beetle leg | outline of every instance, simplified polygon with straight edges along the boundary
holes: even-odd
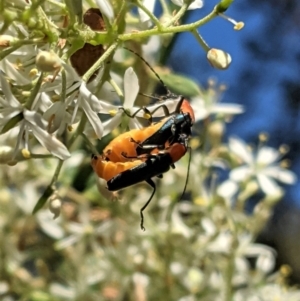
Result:
[[[156,191],[156,186],[152,179],[151,178],[145,181],[153,188],[153,191],[149,199],[145,204],[140,210],[141,223],[140,224],[142,230],[145,231],[144,223],[144,219],[143,212],[147,207],[151,201]]]
[[[140,108],[131,115],[127,112],[125,108],[121,107],[120,106],[119,110],[123,110],[123,111],[127,116],[131,118],[135,118],[137,114],[141,111],[144,111],[144,114],[146,114],[150,116],[149,120],[148,118],[150,125],[152,122],[152,113],[144,106]]]
[[[139,160],[143,159],[147,159],[153,157],[151,158],[158,156],[155,154],[145,154],[137,156],[127,156],[127,153],[125,152],[121,152],[121,154],[124,158],[129,159],[139,159]]]
[[[154,149],[156,148],[161,150],[165,149],[165,145],[158,145],[152,144],[154,145],[149,144],[143,145],[143,144],[138,142],[131,137],[130,138],[130,142],[132,142],[136,144],[137,144],[138,147],[142,149]]]

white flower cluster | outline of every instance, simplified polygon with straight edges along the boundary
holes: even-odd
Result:
[[[15,137],[15,150],[10,161],[15,159],[19,149],[26,149],[30,153],[31,147],[29,137],[33,136],[52,154],[63,160],[70,156],[67,146],[61,140],[62,134],[70,127],[86,117],[99,139],[110,133],[122,122],[122,118],[126,115],[132,115],[140,108],[133,106],[139,90],[138,78],[131,67],[126,70],[124,78],[124,104],[114,105],[100,99],[90,90],[95,90],[96,83],[87,84],[78,76],[73,68],[63,62],[57,57],[57,61],[62,67],[62,71],[57,74],[55,78],[43,76],[42,72],[36,72],[36,80],[30,81],[29,76],[31,70],[25,68],[20,71],[15,65],[15,54],[6,57],[0,64],[0,82],[1,86],[0,105],[0,130],[2,134],[9,132]],[[22,52],[22,62],[19,58],[19,65],[23,67],[28,59],[33,62],[35,55],[34,47],[26,47]],[[129,129],[142,127],[137,118],[129,118]],[[30,95],[26,98],[19,87],[28,85],[31,90]],[[98,115],[100,113],[114,117],[102,123]],[[140,111],[135,117],[142,117],[144,112]],[[10,131],[17,127],[18,131]],[[44,52],[47,60],[47,52]],[[156,109],[155,105],[150,109]]]

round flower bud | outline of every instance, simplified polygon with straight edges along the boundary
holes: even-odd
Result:
[[[1,146],[0,149],[0,164],[8,164],[11,160],[14,150],[12,147],[8,146]]]
[[[36,64],[39,70],[46,72],[51,72],[56,71],[60,69],[62,65],[62,62],[58,55],[56,55],[53,51],[47,52],[49,51],[41,51],[36,57]]]
[[[12,42],[16,41],[17,39],[16,40],[13,36],[7,35],[0,35],[0,48],[5,48],[11,46]]]
[[[49,205],[49,208],[50,212],[54,214],[53,219],[55,219],[60,216],[61,210],[61,201],[56,195],[55,197],[51,197]]]
[[[209,125],[208,129],[209,137],[210,141],[213,146],[216,146],[221,143],[221,140],[224,134],[224,124],[223,122],[219,120],[215,120]]]
[[[224,70],[228,68],[231,63],[232,60],[230,55],[226,52],[222,50],[213,48],[207,52],[207,58],[210,64],[215,68],[220,70]]]

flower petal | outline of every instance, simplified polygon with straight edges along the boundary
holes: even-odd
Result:
[[[125,109],[129,109],[132,108],[136,98],[139,91],[139,85],[137,76],[134,71],[132,67],[130,67],[125,71],[124,80],[124,107]]]
[[[26,76],[25,72],[18,70],[15,66],[15,65],[10,62],[6,59],[4,59],[0,61],[0,68],[9,78],[13,80],[20,85],[25,85],[30,83],[31,82],[29,77],[27,76]]]
[[[85,113],[97,136],[100,140],[102,138],[103,132],[103,126],[101,121],[96,112],[94,112],[87,101],[81,97],[80,98],[80,102],[81,106]]]
[[[143,3],[146,8],[151,12],[153,13],[155,5],[156,0],[144,0]],[[143,23],[144,23],[150,20],[150,18],[142,9],[138,8],[138,12],[140,17],[140,21]]]
[[[230,176],[229,174],[230,179],[236,182],[241,182],[247,180],[253,173],[249,167],[249,166],[244,165],[244,166],[237,167],[230,171]]]
[[[40,128],[45,129],[47,125],[46,121],[44,120],[40,114],[34,111],[26,110],[23,111],[24,119],[27,121],[33,126],[40,127]]]
[[[129,123],[129,128],[132,129],[141,129],[143,127],[138,121],[136,118],[130,118]]]
[[[82,83],[79,90],[80,91],[80,95],[88,102],[94,112],[100,112],[101,108],[102,108],[99,99],[93,94],[92,94],[90,90],[86,87],[86,83],[84,82],[82,82]]]
[[[203,7],[203,1],[201,0],[196,0],[192,2],[189,7],[188,10],[191,10],[201,8]],[[182,6],[184,2],[183,0],[171,0],[175,5]]]
[[[232,137],[230,138],[229,139],[229,147],[231,151],[239,157],[246,163],[250,165],[252,165],[254,160],[253,157],[252,153],[249,149],[246,143],[240,139],[236,137]]]
[[[188,10],[192,10],[202,8],[203,6],[203,1],[201,0],[196,0],[192,2],[189,7]]]
[[[55,103],[50,107],[49,107],[47,111],[43,114],[43,118],[47,120],[48,121],[52,119],[53,118],[50,125],[51,125],[49,132],[52,133],[56,131],[60,126],[62,123],[66,124],[67,122],[66,117],[65,119],[66,111],[65,103],[64,103],[60,101]]]
[[[122,118],[122,113],[120,110],[115,116],[108,120],[104,122],[103,123],[104,130],[103,132],[103,136],[105,136],[112,132],[115,128],[116,129],[121,122]]]
[[[34,126],[30,125],[31,131],[32,129],[33,134],[40,143],[42,145],[51,153],[56,156],[62,160],[65,160],[70,157],[70,154],[68,150],[63,143],[62,143],[57,139],[44,130],[36,126]]]
[[[108,19],[111,25],[113,23],[114,17],[114,13],[113,9],[109,0],[96,0],[96,3],[100,10],[102,14],[104,14]]]
[[[288,184],[293,184],[297,181],[297,177],[294,172],[285,169],[278,166],[273,166],[271,167],[265,168],[263,171],[264,174],[277,180],[283,183]]]
[[[280,156],[280,152],[275,149],[271,147],[264,146],[259,149],[257,156],[256,161],[258,165],[266,166],[271,164],[278,160]]]
[[[5,96],[5,99],[2,98],[1,104],[2,103],[5,105],[3,106],[19,107],[21,106],[17,99],[16,99],[12,93],[10,88],[6,80],[2,74],[0,71],[0,79],[1,87],[2,91]]]
[[[279,185],[273,180],[269,177],[263,174],[258,174],[257,177],[258,182],[263,192],[267,195],[273,195],[277,194],[280,189]]]
[[[216,103],[211,109],[211,113],[221,113],[230,115],[239,114],[243,113],[245,110],[244,111],[244,106],[238,104],[224,103]]]
[[[275,253],[272,249],[270,250],[264,250],[264,252],[261,252],[257,259],[256,266],[257,269],[260,270],[265,273],[271,273],[274,268],[275,264]]]
[[[81,237],[76,234],[71,234],[71,235],[67,237],[62,239],[55,243],[55,245],[54,245],[56,250],[60,250],[68,247],[72,245],[77,242],[80,238]]]
[[[26,124],[29,126],[33,133],[33,134],[40,143],[43,146],[51,153],[61,159],[64,160],[71,156],[68,150],[65,145],[53,136],[48,133],[45,128],[45,122],[40,114],[28,110],[24,110],[23,113],[25,121],[26,119]]]
[[[225,199],[230,199],[237,193],[238,189],[238,184],[235,182],[231,180],[227,180],[222,183],[221,184],[217,189],[217,194],[224,198]]]
[[[101,100],[99,100],[101,107],[100,113],[103,114],[110,114],[111,111],[118,111],[119,109],[119,107],[106,102]]]

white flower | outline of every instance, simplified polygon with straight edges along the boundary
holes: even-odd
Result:
[[[70,95],[66,100],[52,103],[49,97],[49,94],[54,91],[56,95],[60,95],[62,88],[62,80],[61,75],[56,76],[55,81],[46,83],[41,87],[41,91],[48,93],[41,93],[41,100],[48,105],[46,111],[45,109],[44,118],[49,122],[53,121],[50,125],[50,132],[58,131],[58,136],[62,133],[66,125],[76,123],[81,116],[78,112],[79,107],[83,111],[94,130],[98,138],[101,139],[103,131],[103,126],[100,119],[97,114],[99,113],[102,108],[100,100],[87,88],[87,84],[79,78],[74,69],[66,64],[62,64],[66,73],[66,94]],[[72,118],[67,110],[70,106],[74,107]],[[78,91],[78,86],[79,88],[79,94]]]
[[[195,0],[189,5],[188,10],[192,10],[202,8],[203,6],[203,1],[201,0]],[[182,0],[170,0],[176,5],[181,6],[187,1]]]
[[[237,104],[223,103],[219,103],[220,97],[220,93],[214,89],[209,88],[204,94],[203,96],[199,96],[192,98],[191,102],[191,106],[193,107],[195,115],[195,120],[197,121],[202,120],[206,118],[211,115],[218,114],[227,115],[232,116],[230,115],[240,114],[244,112],[243,106]]]
[[[20,129],[16,143],[13,159],[19,149],[21,142],[25,141],[24,142],[25,148],[28,149],[29,143],[29,134],[32,133],[40,143],[42,145],[51,153],[59,158],[63,160],[67,159],[70,155],[70,154],[66,147],[58,140],[53,136],[52,136],[46,131],[47,125],[40,114],[34,111],[29,110],[24,108],[18,101],[11,92],[8,84],[2,74],[0,72],[0,78],[1,88],[5,98],[0,97],[0,104],[3,106],[0,110],[0,127],[1,131],[6,131],[5,127],[7,126],[10,121],[14,118],[15,120],[15,124],[12,124],[11,127],[18,125]],[[19,120],[17,119],[19,115]]]
[[[97,4],[101,12],[104,16],[106,16],[110,23],[111,24],[113,23],[114,19],[114,12],[111,4],[109,0],[96,0],[96,4]]]
[[[83,204],[80,208],[80,212],[78,216],[78,222],[68,222],[67,225],[63,225],[64,220],[59,220],[60,224],[59,226],[64,235],[56,242],[55,247],[57,250],[61,250],[77,243],[89,236],[91,239],[90,241],[93,246],[95,246],[93,243],[93,239],[97,239],[97,236],[102,235],[105,231],[110,223],[111,222],[103,223],[98,223],[96,224],[91,222],[90,215],[90,208],[87,204]]]
[[[83,82],[82,83],[79,90],[79,96],[76,102],[76,106],[74,112],[75,114],[79,106],[80,106],[86,115],[96,134],[100,140],[103,134],[103,125],[100,119],[97,114],[101,111],[102,107],[101,102],[98,98],[87,89],[86,84],[87,83]]]
[[[275,258],[276,252],[271,248],[263,244],[253,243],[253,238],[249,233],[245,233],[238,237],[239,243],[236,252],[236,256],[242,258],[248,265],[248,258],[256,258],[256,263],[255,268],[260,271],[267,274],[267,273],[271,272],[275,264]]]
[[[138,119],[136,117],[145,118],[145,111],[139,107],[133,106],[136,98],[139,91],[139,85],[137,76],[131,67],[125,71],[124,80],[124,102],[123,106],[116,106],[103,101],[99,101],[102,107],[101,114],[115,114],[112,118],[107,121],[103,123],[104,127],[104,131],[103,136],[107,135],[117,127],[124,121],[123,117],[127,116],[125,117],[136,115],[134,117],[129,119],[128,125],[129,129],[141,128],[142,126]],[[178,96],[179,97],[170,98],[154,104],[150,105],[145,108],[153,117],[165,117],[165,113],[161,106],[163,105],[168,108],[169,114],[174,113],[179,101],[182,98]],[[155,111],[155,113],[151,113]]]
[[[243,165],[233,169],[230,173],[229,180],[222,183],[218,190],[218,193],[223,196],[229,197],[234,195],[237,191],[240,183],[248,183],[253,180],[256,181],[261,190],[267,195],[274,195],[280,193],[280,188],[276,181],[278,181],[287,184],[292,184],[296,182],[296,175],[292,172],[281,167],[278,162],[281,157],[280,152],[270,147],[264,146],[260,147],[257,152],[253,152],[243,141],[237,138],[229,138],[229,150],[240,159]]]
[[[103,136],[108,134],[117,127],[122,121],[123,116],[125,115],[124,110],[130,115],[134,114],[139,108],[137,107],[133,107],[136,98],[139,91],[139,86],[138,79],[133,69],[131,67],[126,70],[124,77],[124,101],[123,108],[125,109],[120,111],[121,106],[115,106],[102,101],[101,102],[102,109],[101,113],[105,114],[109,114],[117,112],[115,116],[103,123],[104,127],[104,131]],[[130,129],[142,127],[136,118],[130,118],[129,123],[129,127]]]
[[[143,0],[143,5],[152,13],[154,12],[155,4],[156,0]],[[146,23],[151,20],[150,19],[150,18],[142,9],[138,8],[138,12],[140,17],[140,21],[143,23]],[[149,25],[150,27],[151,22],[149,22],[150,23]]]
[[[45,104],[48,104],[48,107],[43,115],[43,118],[48,121],[48,132],[53,134],[56,130],[58,136],[62,135],[68,124],[71,123],[71,115],[67,112],[67,108],[68,102],[59,101],[52,103],[49,96],[45,93],[41,93],[41,98]],[[70,96],[69,99],[71,98]]]

